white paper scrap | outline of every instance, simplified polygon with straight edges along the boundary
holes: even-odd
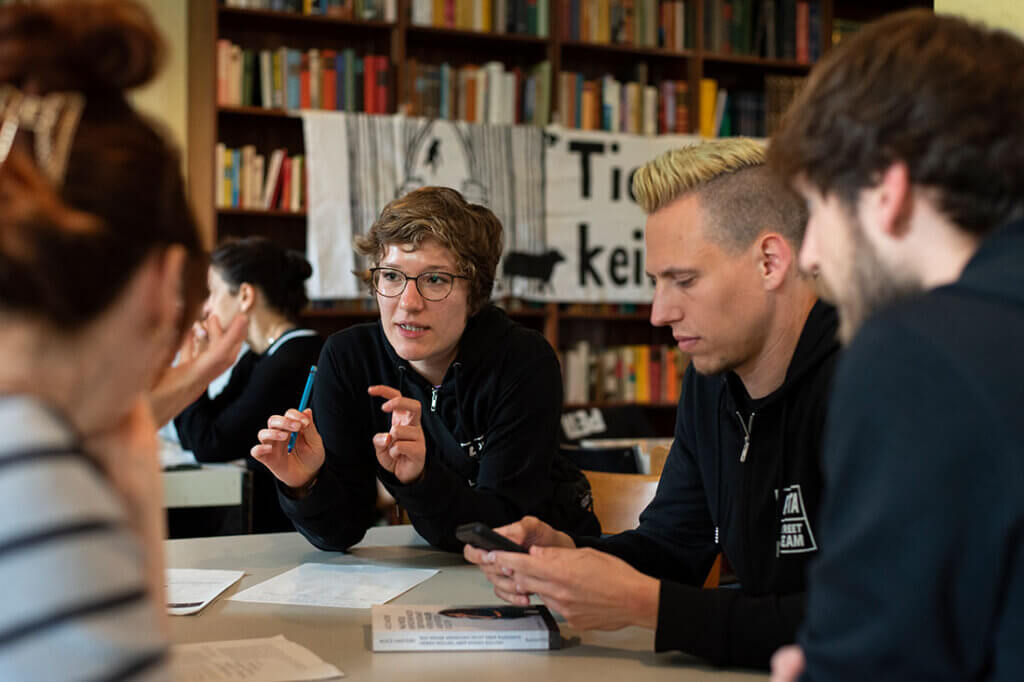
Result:
[[[371,565],[308,563],[297,567],[240,592],[230,598],[234,600],[265,603],[350,608],[368,608],[389,601],[438,573],[437,569],[416,569]]]
[[[179,644],[172,647],[171,666],[174,677],[178,682],[231,682],[243,680],[247,682],[306,682],[344,678],[344,673],[336,667],[325,662],[309,650],[279,635],[271,638],[226,641],[189,644]]]
[[[195,613],[203,609],[219,595],[245,575],[243,571],[212,570],[206,569],[182,569],[168,568],[165,572],[165,588],[168,613],[172,615],[187,615]]]

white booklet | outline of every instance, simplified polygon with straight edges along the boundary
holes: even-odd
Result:
[[[377,652],[401,651],[504,650],[540,650],[561,648],[561,640],[559,628],[549,610],[543,604],[521,607],[508,605],[494,606],[429,606],[400,604],[373,607],[372,618],[373,650]]]
[[[437,569],[417,569],[372,565],[350,564],[304,564],[231,596],[231,600],[265,603],[352,608],[366,608],[389,601],[438,573]]]
[[[171,667],[175,680],[183,682],[308,682],[341,678],[345,674],[336,667],[327,663],[305,648],[279,635],[271,638],[225,641],[173,645],[171,656]]]

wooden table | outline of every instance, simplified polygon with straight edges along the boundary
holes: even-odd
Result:
[[[171,617],[173,642],[180,643],[267,637],[282,634],[345,671],[348,680],[412,680],[416,682],[474,680],[484,682],[517,681],[594,682],[600,680],[631,681],[695,681],[724,682],[767,679],[767,675],[746,671],[720,671],[679,653],[653,654],[653,631],[632,627],[614,632],[577,632],[560,622],[565,645],[562,650],[539,652],[458,652],[372,653],[370,641],[370,610],[291,606],[228,601],[230,595],[303,563],[370,564],[441,569],[438,574],[397,598],[394,603],[423,604],[489,604],[498,601],[481,572],[457,555],[432,549],[407,525],[371,529],[362,543],[346,554],[319,551],[296,533],[167,540],[167,566],[178,568],[206,568],[246,570],[246,576],[197,616]]]

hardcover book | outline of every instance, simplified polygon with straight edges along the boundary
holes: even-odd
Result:
[[[560,631],[550,611],[543,605],[520,607],[508,605],[494,606],[462,606],[458,607],[388,604],[373,607],[372,616],[373,650],[377,652],[400,651],[509,650],[544,650],[561,648]]]

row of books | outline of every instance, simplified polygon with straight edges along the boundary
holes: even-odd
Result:
[[[725,137],[737,135],[751,137],[770,137],[780,123],[783,115],[806,79],[799,76],[772,76],[764,77],[765,86],[763,91],[729,91],[719,87],[716,79],[704,78],[700,84],[700,117],[699,130],[703,137]]]
[[[557,6],[561,13],[561,23],[564,40],[631,45],[641,47],[659,47],[679,51],[687,47],[687,3],[682,0],[565,0]]]
[[[704,14],[705,48],[710,52],[795,60],[802,63],[810,63],[818,60],[822,53],[822,15],[819,0],[706,0]]]
[[[277,210],[298,212],[304,210],[307,184],[304,156],[299,154],[289,156],[286,149],[275,149],[267,160],[263,155],[257,153],[255,145],[247,145],[237,149],[227,148],[225,144],[219,143],[216,149],[215,188],[215,200],[217,208],[240,208],[262,210]]]
[[[546,125],[550,120],[551,100],[550,96],[551,70],[549,61],[543,61],[527,71],[516,67],[508,71],[501,62],[488,62],[481,66],[473,65],[454,67],[446,62],[439,65],[418,63],[415,59],[410,59],[407,71],[408,115],[493,124],[523,124]]]
[[[371,113],[388,113],[389,58],[385,55],[358,55],[350,48],[344,50],[312,49],[305,51],[284,47],[275,49],[248,50],[223,38],[217,42],[217,102],[219,106],[247,106],[269,108],[305,109],[309,108]]]
[[[599,349],[594,348],[586,341],[582,341],[564,351],[561,358],[563,374],[565,402],[569,404],[610,401],[615,402],[660,403],[678,401],[683,373],[689,360],[677,347],[656,345],[632,345]]]
[[[499,33],[513,33],[544,37],[549,36],[549,0],[411,0],[411,21],[413,25],[448,28]]]
[[[657,86],[646,85],[641,81],[621,82],[609,75],[588,81],[581,73],[561,72],[559,84],[559,109],[564,126],[572,128],[649,135],[690,132],[688,83],[680,80],[663,80]]]
[[[228,7],[277,11],[336,17],[342,19],[393,22],[397,20],[397,0],[221,0],[221,4]]]

